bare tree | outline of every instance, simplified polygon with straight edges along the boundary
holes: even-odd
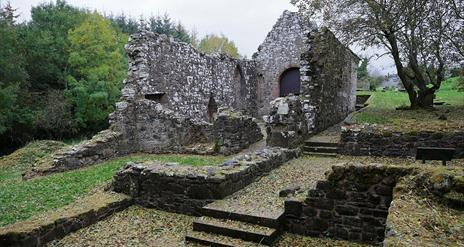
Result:
[[[463,31],[464,21],[462,17],[463,11],[463,1],[449,0],[291,0],[302,12],[307,13],[310,17],[318,19],[335,32],[337,36],[348,44],[356,44],[366,47],[376,46],[385,50],[394,60],[398,75],[408,93],[412,108],[424,108],[433,106],[433,95],[440,87],[441,83],[445,78],[445,72],[448,65],[455,64],[464,58],[463,45]]]

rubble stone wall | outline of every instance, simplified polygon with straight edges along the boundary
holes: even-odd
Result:
[[[240,152],[242,150],[248,148],[252,144],[257,142],[263,139],[261,129],[253,118],[236,112],[232,112],[228,110],[220,110],[217,118],[214,123],[213,132],[215,143],[215,151],[224,155],[229,155]]]
[[[304,103],[296,95],[283,98],[279,98],[271,102],[271,111],[269,117],[266,119],[267,123],[267,144],[270,146],[286,147],[295,148],[301,145],[305,140],[308,134],[308,128],[305,113]]]
[[[397,132],[388,130],[372,125],[357,125],[342,129],[341,140],[340,153],[345,155],[376,156],[407,157],[415,157],[417,147],[431,147],[454,148],[456,149],[454,158],[464,158],[464,132],[435,132],[431,131],[413,132]]]
[[[345,164],[334,166],[328,175],[326,180],[318,182],[315,189],[309,191],[307,196],[304,200],[290,199],[285,202],[286,227],[289,232],[310,236],[331,237],[375,244],[380,244],[384,239],[385,234],[386,222],[394,188],[399,178],[411,173],[414,168],[410,168],[376,165]]]
[[[207,55],[195,49],[189,44],[176,41],[171,37],[144,31],[133,34],[125,48],[128,55],[129,70],[120,101],[116,105],[116,109],[109,117],[112,131],[121,135],[115,139],[110,139],[96,147],[95,153],[84,147],[81,151],[71,152],[56,159],[54,166],[72,169],[131,152],[168,153],[186,152],[186,147],[200,143],[215,143],[214,136],[219,137],[220,147],[231,149],[234,153],[238,147],[243,148],[250,142],[258,140],[257,135],[247,140],[233,137],[235,133],[214,133],[213,123],[220,107],[227,107],[250,116],[267,115],[271,107],[270,101],[279,96],[279,83],[281,75],[288,69],[296,67],[300,68],[303,111],[297,112],[304,114],[296,118],[291,110],[288,116],[270,116],[270,120],[280,118],[274,128],[287,123],[281,135],[286,136],[289,147],[294,147],[309,134],[323,129],[341,121],[354,107],[356,83],[356,69],[357,57],[347,48],[340,43],[328,29],[319,29],[300,14],[285,11],[251,60],[243,59],[235,59],[225,55]],[[107,150],[107,146],[112,147],[112,152],[98,153],[100,149]],[[233,140],[234,143],[226,144],[226,139]],[[222,128],[223,132],[236,128]]]
[[[243,188],[264,174],[276,168],[288,160],[295,158],[299,155],[299,149],[290,150],[286,149],[274,148],[260,150],[248,155],[244,155],[233,160],[229,160],[218,166],[195,167],[175,164],[160,164],[156,163],[136,164],[129,164],[116,174],[113,181],[113,187],[114,191],[129,195],[139,204],[143,206],[156,208],[173,212],[195,215],[200,215],[200,208],[215,200],[223,198]]]
[[[279,96],[280,90],[279,85],[282,74],[287,70],[293,68],[300,68],[300,57],[308,48],[307,36],[311,30],[316,30],[316,25],[305,18],[300,14],[295,12],[285,11],[268,34],[263,43],[259,46],[258,50],[253,56],[253,60],[257,61],[261,69],[264,80],[258,87],[258,103],[260,115],[268,115],[270,108],[269,102]]]
[[[167,108],[176,112],[183,116],[199,120],[209,121],[208,107],[213,100],[218,107],[229,107],[245,112],[250,115],[257,115],[257,110],[254,101],[256,97],[256,87],[258,79],[256,63],[252,61],[235,59],[225,55],[207,55],[195,49],[189,44],[176,41],[171,37],[150,32],[140,32],[132,35],[126,49],[129,59],[129,65],[130,69],[125,88],[126,91],[132,91],[131,99],[138,100],[143,98],[160,102]]]
[[[340,42],[331,31],[326,28],[322,28],[316,32],[309,32],[307,41],[309,49],[304,52],[301,56],[301,78],[302,94],[308,102],[309,112],[306,116],[308,120],[309,129],[313,132],[318,132],[340,122],[355,110],[357,79],[357,66],[359,62],[359,58],[349,49]]]

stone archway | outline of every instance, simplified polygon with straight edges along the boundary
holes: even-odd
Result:
[[[297,95],[301,94],[300,93],[301,84],[300,79],[300,72],[299,68],[290,68],[285,71],[282,74],[279,81],[279,97],[284,97],[290,94]]]

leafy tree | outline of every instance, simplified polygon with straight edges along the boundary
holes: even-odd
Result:
[[[240,57],[240,55],[236,46],[235,47],[235,43],[223,35],[219,36],[214,34],[211,34],[206,36],[202,39],[201,40],[199,44],[199,50],[209,54],[217,53],[226,54],[234,58],[236,58]]]
[[[33,89],[45,89],[50,88],[63,89],[67,87],[65,79],[68,73],[69,46],[68,31],[78,26],[84,19],[87,14],[86,11],[68,5],[65,1],[57,0],[56,3],[45,3],[32,8],[31,13],[31,20],[28,24],[26,32],[26,38],[28,47],[27,64],[27,70],[29,73]]]
[[[362,79],[368,76],[368,67],[369,59],[367,58],[363,58],[360,65],[359,66],[357,70],[357,76],[358,80]]]
[[[0,50],[0,82],[5,84],[18,83],[24,83],[28,77],[25,67],[24,50],[23,50],[17,27],[15,24],[15,18],[18,16],[14,14],[15,8],[14,10],[8,2],[4,7],[0,5],[0,43],[2,47]]]
[[[408,93],[412,108],[419,108],[431,107],[433,102],[433,95],[440,87],[445,77],[446,67],[455,61],[463,58],[462,46],[463,42],[463,21],[462,16],[463,2],[450,0],[393,0],[389,1],[381,0],[292,0],[301,10],[314,18],[319,19],[330,28],[343,40],[349,44],[356,43],[364,47],[375,46],[385,49],[394,60],[398,75]]]
[[[0,134],[3,134],[17,126],[22,125],[29,125],[32,121],[32,117],[29,111],[26,107],[22,107],[18,105],[18,96],[20,88],[26,84],[28,77],[25,67],[24,53],[18,32],[18,28],[14,20],[18,17],[15,13],[16,10],[8,3],[4,6],[0,5],[0,43],[2,47],[0,50]]]
[[[70,87],[69,93],[72,97],[75,108],[75,117],[80,126],[84,128],[99,129],[104,127],[108,114],[112,112],[114,103],[118,100],[122,86],[122,82],[126,74],[127,61],[124,56],[123,47],[127,40],[127,36],[116,31],[112,26],[109,20],[107,20],[98,13],[92,13],[84,20],[81,25],[69,32],[70,53],[68,62],[71,68],[71,75],[67,77]]]

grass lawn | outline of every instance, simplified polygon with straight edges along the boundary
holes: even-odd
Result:
[[[356,122],[360,124],[364,123],[379,124],[388,126],[394,130],[407,130],[412,131],[431,130],[452,131],[457,129],[464,130],[464,92],[459,92],[453,89],[454,80],[451,79],[443,83],[441,89],[437,92],[435,101],[443,101],[446,105],[436,106],[434,110],[394,110],[400,106],[409,106],[408,94],[404,92],[386,91],[371,92],[372,96],[368,101],[369,106],[362,111],[354,115]],[[438,119],[443,114],[449,119],[445,121]],[[359,92],[359,94],[370,94],[366,92]]]
[[[128,162],[141,162],[151,160],[156,160],[164,162],[176,162],[182,164],[198,166],[207,165],[213,165],[221,163],[225,158],[220,156],[174,155],[166,155],[136,154],[125,157],[104,162],[100,164],[77,170],[55,174],[26,181],[22,181],[21,174],[31,167],[34,162],[40,158],[47,158],[55,151],[65,146],[63,143],[51,141],[40,141],[32,143],[10,155],[0,158],[0,227],[19,221],[49,210],[59,208],[68,205],[78,198],[89,194],[95,188],[100,187],[109,182],[117,171]]]

